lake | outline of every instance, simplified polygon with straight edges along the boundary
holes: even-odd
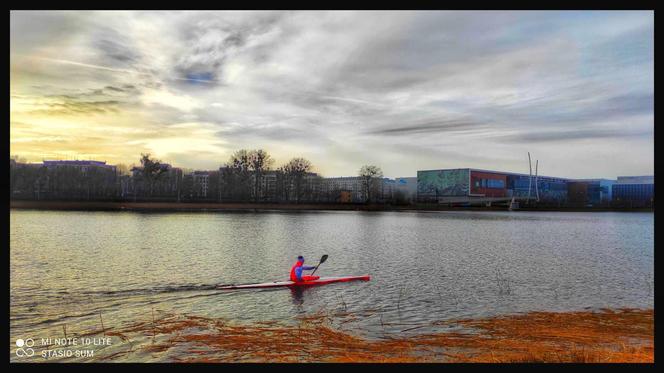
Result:
[[[218,317],[241,323],[272,320],[293,324],[297,316],[332,310],[348,311],[349,316],[335,318],[336,327],[377,339],[389,333],[423,333],[437,330],[434,321],[518,313],[533,311],[559,311],[625,307],[654,308],[654,213],[573,212],[503,212],[457,211],[435,212],[370,212],[348,211],[295,212],[217,212],[161,213],[10,210],[10,361],[24,361],[15,356],[15,339],[62,337],[65,331],[70,335],[83,334],[99,327],[115,328],[168,313]],[[324,253],[330,256],[315,274],[322,276],[371,274],[371,281],[332,284],[298,291],[281,289],[218,291],[216,285],[286,280],[298,254],[306,257],[306,265],[315,265]]]

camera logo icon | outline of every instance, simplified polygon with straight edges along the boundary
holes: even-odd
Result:
[[[33,348],[34,344],[34,339],[30,338],[24,340],[19,338],[15,343],[17,347],[15,352],[17,357],[30,357],[34,356],[35,352]]]

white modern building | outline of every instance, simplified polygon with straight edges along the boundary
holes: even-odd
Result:
[[[358,176],[351,177],[339,177],[323,178],[321,182],[321,193],[328,198],[335,199],[337,194],[341,192],[349,192],[350,194],[351,202],[359,203],[366,201],[365,191],[364,189],[363,178]]]
[[[190,175],[192,176],[195,194],[199,197],[203,197],[204,198],[208,196],[209,183],[210,175],[208,171],[195,171]]]

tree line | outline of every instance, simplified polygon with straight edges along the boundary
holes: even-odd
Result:
[[[275,161],[269,153],[262,149],[242,149],[233,153],[218,170],[210,171],[183,173],[181,169],[172,167],[148,153],[140,155],[140,165],[129,167],[122,165],[114,167],[82,167],[65,165],[52,167],[36,164],[28,164],[19,157],[10,157],[10,197],[17,199],[104,200],[123,200],[188,201],[203,200],[221,202],[285,202],[292,203],[315,202],[339,202],[341,190],[326,190],[322,188],[323,178],[314,172],[314,165],[307,158],[295,157],[275,168]],[[367,165],[362,167],[358,173],[361,179],[365,203],[375,202],[380,194],[379,184],[384,174],[378,166]]]

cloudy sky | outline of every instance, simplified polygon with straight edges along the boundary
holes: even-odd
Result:
[[[12,12],[10,18],[10,152],[35,162],[45,159],[94,159],[126,164],[137,163],[141,152],[148,152],[177,166],[199,169],[216,169],[238,148],[264,148],[281,164],[295,156],[307,157],[324,176],[354,176],[363,164],[379,164],[387,177],[415,176],[418,169],[470,167],[528,173],[527,152],[540,161],[539,174],[566,177],[606,177],[654,173],[654,13],[646,12],[233,12]]]

